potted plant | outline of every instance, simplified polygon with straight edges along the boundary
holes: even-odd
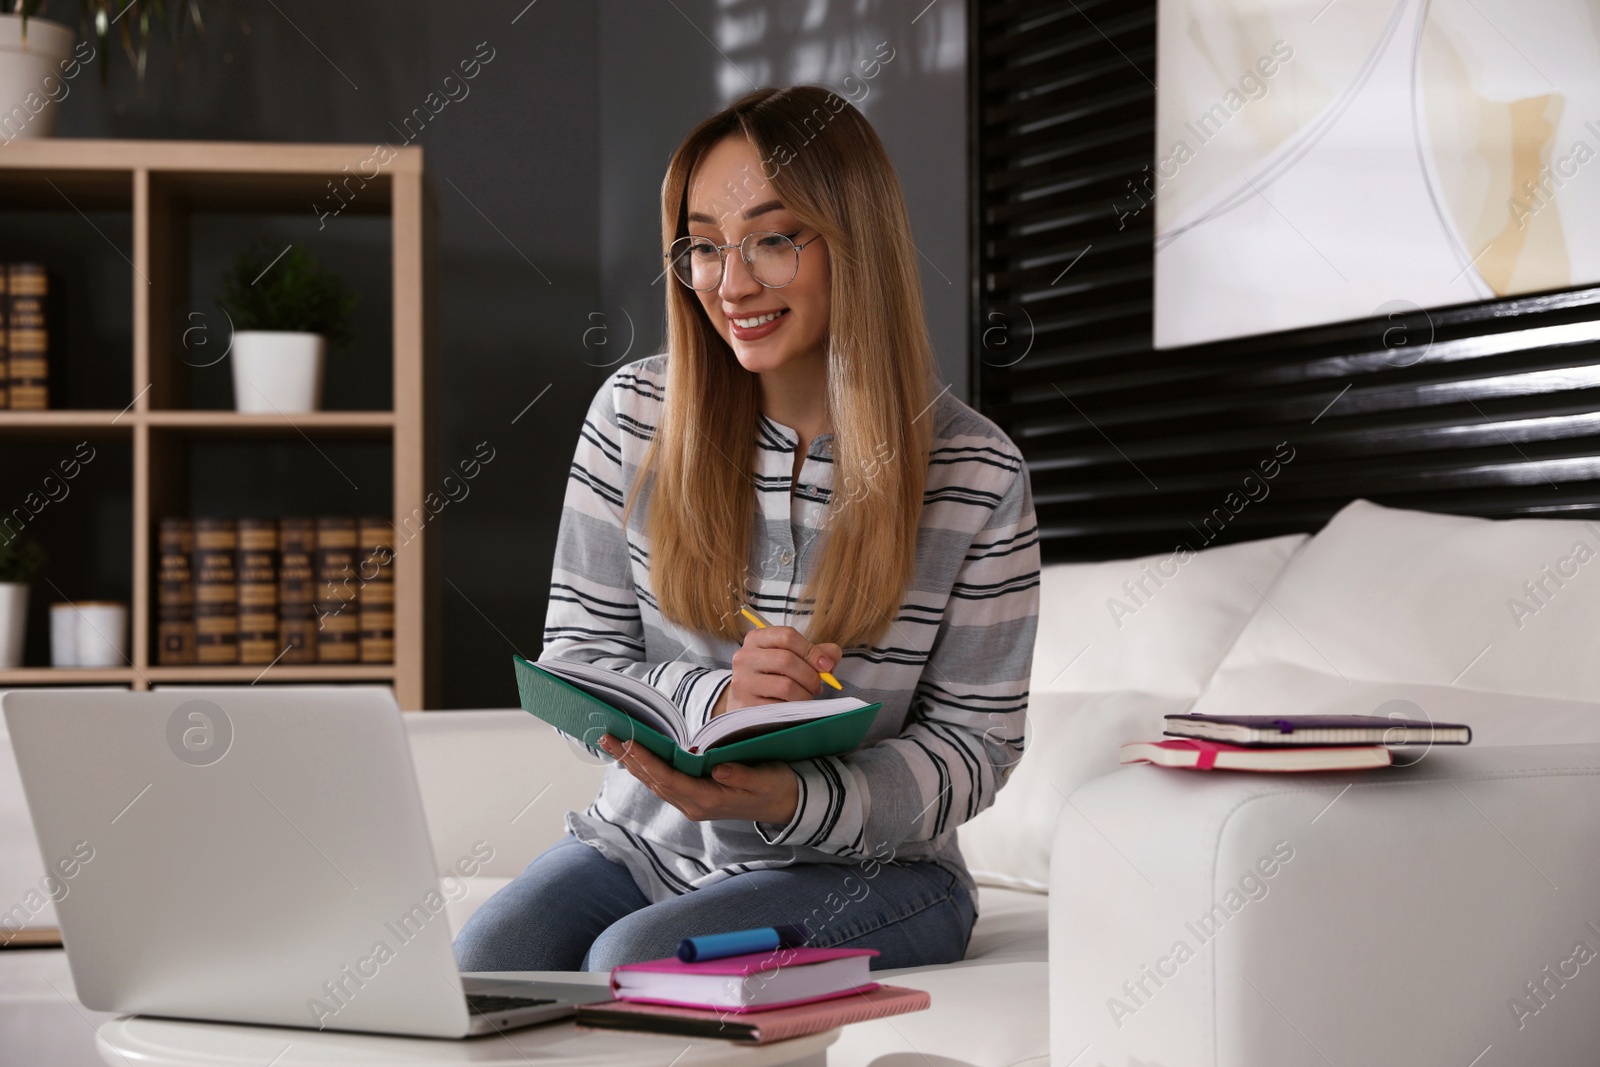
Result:
[[[75,31],[67,25],[39,17],[46,4],[39,0],[0,0],[0,144],[16,138],[46,137],[53,133],[60,102],[70,93],[73,81],[87,63],[99,60],[99,82],[107,84],[109,64],[103,60],[114,32],[136,71],[141,91],[152,30],[166,30],[176,48],[186,22],[203,32],[198,0],[78,0],[79,24],[98,41],[98,50],[86,41],[74,50]]]
[[[14,13],[0,14],[0,141],[49,136],[53,131],[59,109],[55,104],[71,90],[66,74],[79,72],[73,56],[74,31],[66,25],[31,16],[38,3],[21,0]],[[0,0],[0,6],[11,6]]]
[[[15,537],[7,541],[0,541],[0,669],[10,669],[22,666],[26,630],[29,583],[36,577],[46,561],[46,554],[35,539]]]
[[[240,254],[216,299],[230,320],[234,331],[230,348],[236,409],[241,412],[294,413],[320,409],[322,373],[328,346],[342,344],[348,339],[346,323],[356,299],[337,275],[323,268],[297,244],[281,251],[262,243]]]

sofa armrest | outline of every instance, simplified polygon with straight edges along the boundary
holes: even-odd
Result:
[[[1432,750],[1412,766],[1355,774],[1275,776],[1130,767],[1085,785],[1062,808],[1052,851],[1049,935],[1053,1064],[1203,1064],[1239,1067],[1345,1064],[1469,1063],[1493,1045],[1494,1061],[1526,1065],[1578,1063],[1600,1046],[1600,798],[1600,744]]]

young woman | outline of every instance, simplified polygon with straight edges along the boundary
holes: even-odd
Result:
[[[599,390],[586,417],[563,504],[542,656],[606,665],[652,685],[682,708],[692,730],[727,710],[824,694],[820,672],[834,672],[847,695],[884,703],[863,746],[845,754],[792,763],[724,764],[711,777],[690,778],[644,750],[606,736],[600,745],[614,761],[593,804],[565,817],[569,833],[477,911],[455,942],[463,970],[597,970],[672,954],[682,937],[778,924],[804,925],[811,945],[877,948],[876,970],[961,960],[976,916],[976,889],[957,846],[956,827],[990,805],[1021,755],[1038,600],[1039,549],[1028,472],[1006,434],[937,385],[906,209],[893,168],[870,125],[848,101],[815,86],[754,91],[694,129],[672,157],[662,191],[669,350],[618,369]],[[742,620],[745,603],[773,624],[756,630]]]

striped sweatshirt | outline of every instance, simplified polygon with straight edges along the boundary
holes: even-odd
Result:
[[[848,695],[883,704],[863,745],[851,753],[790,763],[798,778],[798,805],[788,825],[739,820],[691,821],[620,766],[609,766],[596,799],[582,812],[566,812],[566,826],[575,836],[626,867],[646,897],[656,903],[747,871],[802,863],[863,864],[930,860],[953,872],[976,901],[976,888],[959,851],[956,827],[989,806],[1021,757],[1039,596],[1039,547],[1028,472],[1014,443],[994,424],[946,391],[920,417],[933,419],[932,446],[917,541],[915,574],[882,644],[847,648],[833,671]],[[576,660],[620,671],[655,687],[682,710],[691,733],[705,722],[730,676],[734,642],[681,627],[661,617],[653,593],[646,519],[650,478],[623,528],[623,507],[663,409],[667,355],[624,364],[609,377],[592,400],[571,465],[555,552],[542,659]],[[760,415],[752,505],[756,512],[746,584],[749,602],[772,623],[806,631],[807,613],[795,611],[816,557],[825,509],[834,492],[831,433],[813,439],[791,491],[797,432]]]

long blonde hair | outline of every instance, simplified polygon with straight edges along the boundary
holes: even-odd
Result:
[[[822,87],[756,89],[690,131],[670,161],[662,190],[663,251],[686,232],[690,172],[712,147],[728,136],[745,136],[763,163],[753,184],[768,183],[789,211],[826,238],[830,267],[827,390],[833,433],[833,494],[820,553],[796,611],[811,618],[802,628],[810,639],[857,647],[877,643],[895,617],[914,572],[937,377],[927,330],[909,218],[895,172],[874,130],[854,106]],[[661,615],[681,625],[739,642],[744,629],[739,615],[752,543],[756,427],[759,414],[758,375],[743,369],[691,290],[667,277],[666,298],[669,351],[664,412],[627,502],[631,510],[647,472],[653,472],[646,527],[654,592]]]

